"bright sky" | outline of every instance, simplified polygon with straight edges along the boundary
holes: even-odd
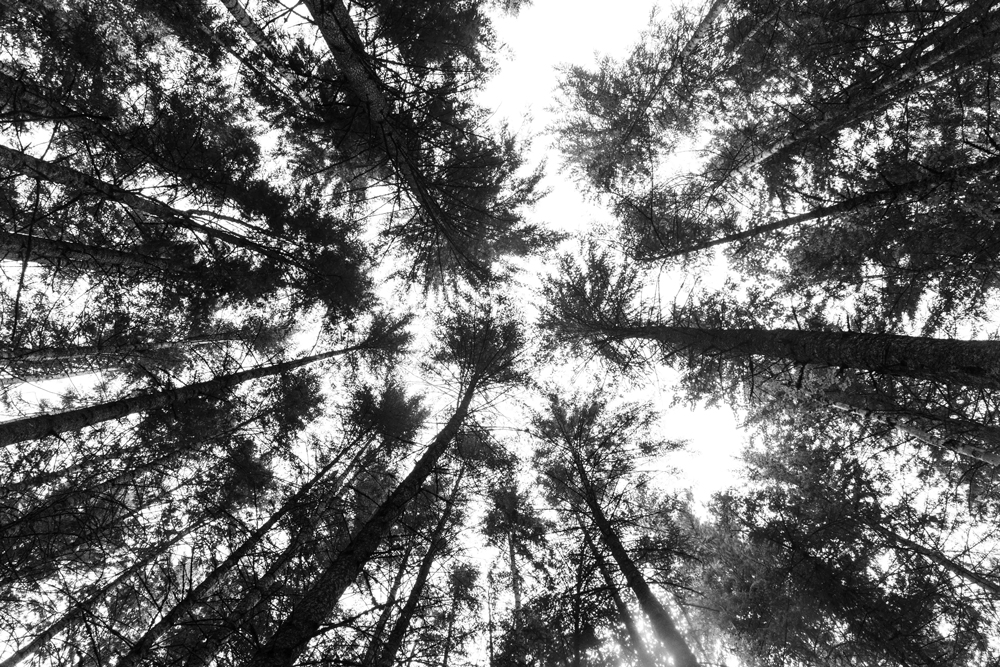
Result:
[[[533,144],[533,160],[547,160],[550,174],[543,185],[551,189],[551,194],[539,204],[532,217],[565,231],[581,230],[608,218],[604,211],[584,201],[574,185],[558,173],[559,159],[544,131],[559,115],[553,104],[557,82],[556,67],[562,64],[594,65],[597,54],[624,57],[647,24],[656,3],[651,0],[620,0],[610,12],[607,4],[588,0],[536,0],[517,15],[498,19],[494,24],[505,53],[500,57],[500,70],[478,101],[484,107],[496,110],[496,121],[505,120],[519,136],[538,135]],[[743,437],[736,427],[736,418],[728,408],[706,409],[671,408],[673,373],[665,368],[649,384],[636,392],[635,400],[651,400],[663,409],[666,438],[690,441],[688,451],[676,454],[662,467],[675,466],[682,471],[681,486],[690,486],[697,500],[705,502],[712,493],[733,484]],[[672,485],[674,478],[664,475],[664,483]]]

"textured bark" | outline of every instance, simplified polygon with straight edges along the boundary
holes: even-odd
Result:
[[[580,479],[584,499],[604,544],[608,549],[637,599],[658,638],[674,659],[674,664],[680,667],[698,667],[699,663],[676,626],[670,615],[653,593],[644,577],[625,549],[613,527],[604,513],[588,475],[580,453],[575,449],[570,449],[574,464]]]
[[[801,224],[851,212],[884,202],[888,202],[907,195],[922,192],[939,185],[947,183],[961,183],[974,175],[992,172],[1000,168],[1000,157],[994,157],[981,162],[954,169],[942,171],[923,179],[916,179],[879,190],[848,198],[835,204],[818,207],[806,212],[749,228],[745,230],[725,235],[712,239],[689,244],[676,249],[644,256],[643,260],[658,260],[681,256],[710,248],[746,240]]]
[[[217,588],[232,569],[255,548],[278,522],[299,505],[315,485],[322,480],[340,460],[336,458],[320,470],[294,494],[289,497],[277,510],[218,565],[193,589],[133,644],[132,648],[116,663],[116,667],[133,667],[148,658],[157,640],[180,623],[209,595]]]
[[[196,523],[150,550],[147,554],[108,583],[83,601],[78,603],[29,642],[0,663],[0,667],[14,667],[34,655],[54,637],[83,617],[91,614],[94,608],[122,584],[144,568],[167,549],[201,525]]]
[[[426,552],[422,560],[415,580],[404,604],[382,649],[373,665],[377,667],[392,667],[400,649],[420,600],[432,567],[440,550],[444,545],[443,535],[449,521],[464,473],[464,468],[459,474],[453,489],[440,518],[433,532]]]
[[[220,396],[230,389],[251,380],[287,372],[314,363],[362,349],[362,345],[332,351],[296,360],[251,369],[179,388],[149,392],[97,405],[68,410],[53,414],[45,414],[8,421],[0,424],[0,445],[5,446],[28,440],[38,439],[71,431],[76,431],[89,426],[193,399]]]
[[[758,356],[800,364],[867,370],[895,376],[925,379],[985,388],[1000,388],[1000,341],[942,339],[885,334],[774,329],[713,329],[662,325],[618,326],[584,322],[567,325],[566,331],[580,338],[617,340],[644,339],[658,342],[672,349],[691,349],[706,355],[733,358]]]
[[[374,553],[392,526],[402,514],[408,502],[415,497],[441,457],[453,441],[466,417],[479,380],[475,378],[468,385],[454,414],[433,440],[406,478],[398,485],[348,544],[332,561],[300,600],[266,645],[246,664],[251,667],[291,667],[337,604],[344,591],[348,588]]]
[[[630,647],[641,667],[655,667],[655,663],[647,649],[631,613],[623,599],[616,583],[613,578],[607,563],[581,522],[581,526],[586,544],[592,554],[605,582],[620,619],[626,629],[630,642]]]

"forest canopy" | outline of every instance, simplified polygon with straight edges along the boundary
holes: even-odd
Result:
[[[1000,319],[999,0],[690,0],[658,8],[625,54],[560,66],[551,127],[536,137],[500,122],[484,91],[506,62],[498,24],[529,20],[529,2],[517,0],[26,0],[0,5],[0,613],[0,667],[262,667],[304,665],[410,667],[980,666],[1000,664]],[[703,504],[677,463],[693,446],[673,433],[666,406],[725,406],[739,417],[744,444],[741,477]],[[602,224],[537,215],[554,177],[607,216]]]

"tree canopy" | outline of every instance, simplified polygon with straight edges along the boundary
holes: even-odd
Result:
[[[996,142],[1000,3],[995,0],[714,0],[661,7],[625,55],[560,67],[551,126],[540,137],[514,131],[483,103],[486,82],[504,67],[502,26],[528,20],[527,3],[511,0],[172,0],[27,0],[0,6],[0,608],[0,666],[422,667],[975,666],[1000,663],[1000,319],[1000,145]],[[684,441],[670,415],[723,404],[741,420],[742,476],[705,502],[683,468],[693,455],[721,469],[715,443]],[[605,224],[539,219],[546,183],[557,177],[609,216]],[[551,147],[545,163],[532,158],[531,141]]]

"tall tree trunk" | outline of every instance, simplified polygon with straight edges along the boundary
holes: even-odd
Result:
[[[992,58],[993,49],[983,45],[997,29],[997,15],[989,13],[996,0],[976,0],[959,14],[906,49],[884,67],[881,72],[862,77],[828,100],[810,101],[808,109],[793,116],[804,119],[798,126],[764,148],[753,149],[749,156],[737,157],[734,167],[726,176],[738,175],[811,139],[830,135],[867,118],[897,102],[905,96],[935,82],[933,76],[921,84],[910,85],[921,75],[943,64],[948,65],[960,51],[966,51],[973,63]],[[941,74],[946,77],[955,73],[950,71]],[[968,67],[971,62],[964,62],[961,67]]]
[[[147,554],[108,583],[83,601],[78,603],[26,644],[0,663],[0,667],[14,667],[35,654],[54,637],[69,627],[82,617],[91,614],[94,608],[122,584],[145,567],[168,548],[178,542],[203,524],[197,522],[149,550]]]
[[[0,423],[0,445],[5,446],[28,440],[38,439],[66,432],[79,430],[88,426],[194,399],[221,396],[228,390],[251,380],[287,372],[307,365],[366,348],[363,344],[339,350],[330,351],[296,360],[264,366],[219,377],[215,379],[178,388],[149,392],[92,406],[68,410],[58,413],[32,416]]]
[[[391,107],[385,96],[384,87],[367,54],[357,29],[343,0],[304,0],[305,5],[313,17],[330,52],[351,89],[363,102],[363,110],[368,115],[378,141],[409,194],[428,217],[450,245],[458,247],[452,226],[447,223],[438,203],[428,190],[425,179],[407,148],[407,142],[399,136],[392,123]]]
[[[451,494],[431,537],[427,550],[422,560],[415,580],[408,595],[407,600],[400,612],[388,637],[375,662],[371,664],[375,667],[392,667],[395,661],[423,593],[431,569],[440,550],[444,546],[443,535],[449,521],[464,473],[464,468],[459,472]]]
[[[705,355],[729,358],[745,358],[756,355],[803,365],[867,370],[889,375],[986,388],[1000,388],[1000,342],[987,340],[959,340],[884,334],[776,329],[722,329],[683,327],[655,324],[632,326],[589,321],[586,314],[580,319],[563,324],[564,331],[578,338],[614,340],[644,339],[654,341],[676,350],[691,349]]]
[[[89,270],[105,266],[111,266],[125,269],[153,271],[174,275],[183,275],[183,271],[179,270],[175,262],[160,258],[71,241],[47,239],[27,234],[0,231],[0,260],[15,260],[19,262],[32,262],[56,267],[79,267]]]
[[[242,627],[246,619],[252,616],[256,609],[278,580],[284,567],[299,553],[302,546],[312,535],[332,503],[338,498],[350,479],[356,473],[355,469],[369,449],[368,444],[359,450],[341,473],[337,475],[334,483],[324,493],[316,508],[309,512],[310,522],[296,532],[280,555],[271,565],[255,586],[248,590],[215,631],[211,633],[193,650],[184,663],[184,667],[206,667],[215,658],[217,653],[228,637],[231,629]],[[338,454],[337,460],[358,442],[351,443]],[[407,550],[403,567],[409,555]]]
[[[153,216],[165,222],[193,232],[201,233],[234,246],[245,249],[283,264],[302,267],[286,253],[217,227],[210,226],[198,221],[192,212],[179,210],[150,197],[114,185],[64,165],[39,159],[22,152],[0,145],[0,166],[29,177],[36,178],[67,187],[84,193],[97,195],[107,200],[123,204],[137,213]]]
[[[479,377],[473,377],[464,391],[455,413],[433,440],[407,476],[391,493],[349,543],[333,560],[296,605],[269,641],[248,663],[248,667],[291,667],[337,604],[344,592],[356,578],[381,543],[393,524],[399,519],[410,500],[418,494],[423,484],[456,436],[467,415],[479,381]]]
[[[518,570],[513,533],[512,530],[507,537],[511,578],[511,583],[514,605],[513,612],[514,628],[516,633],[520,634],[522,622],[521,615],[521,598],[520,575]]]
[[[47,348],[29,348],[13,349],[0,347],[0,362],[7,361],[30,362],[69,361],[88,357],[109,356],[125,358],[131,355],[139,355],[196,346],[245,340],[250,331],[246,330],[222,331],[211,333],[192,335],[182,339],[124,343],[101,342],[91,345],[71,345]]]
[[[989,451],[983,447],[961,442],[954,438],[943,438],[935,436],[908,420],[905,415],[898,412],[889,412],[873,409],[870,402],[863,397],[845,392],[827,391],[815,395],[815,398],[836,408],[859,416],[883,422],[898,431],[930,446],[952,452],[958,455],[978,460],[994,466],[1000,465],[1000,454]]]
[[[908,550],[919,554],[935,564],[970,583],[979,586],[996,598],[1000,599],[1000,583],[984,574],[976,572],[941,553],[937,550],[926,547],[897,533],[886,526],[865,522],[869,527],[889,540],[899,548]]]
[[[237,548],[230,552],[226,559],[217,566],[193,589],[142,636],[135,642],[130,650],[116,663],[116,667],[133,667],[148,658],[156,641],[189,615],[191,611],[218,587],[229,572],[248,554],[255,548],[277,523],[281,519],[298,506],[315,485],[322,480],[339,461],[338,456],[319,471],[294,494],[285,500],[283,504]]]
[[[719,246],[743,241],[801,224],[850,212],[871,206],[878,203],[891,201],[906,195],[922,192],[939,185],[949,183],[961,183],[973,176],[992,172],[1000,168],[1000,155],[980,162],[949,170],[945,170],[923,179],[916,179],[852,197],[830,205],[818,207],[809,211],[711,239],[688,244],[675,249],[666,249],[662,252],[643,256],[642,260],[659,260],[682,256],[686,254]]]
[[[411,544],[406,551],[388,594],[386,601],[377,621],[370,634],[371,638],[364,653],[358,663],[362,666],[373,665],[381,653],[383,644],[382,638],[396,603],[398,593],[404,577],[413,545]]]
[[[605,582],[620,619],[625,627],[630,643],[630,647],[635,655],[641,667],[655,667],[655,663],[647,649],[631,613],[623,599],[617,585],[603,556],[595,545],[589,533],[580,520],[580,526],[587,546],[591,552]]]
[[[653,593],[641,572],[628,554],[611,524],[604,513],[588,475],[580,453],[574,449],[571,453],[575,467],[580,478],[584,499],[590,511],[591,517],[608,549],[648,618],[658,638],[674,659],[674,664],[680,667],[698,667],[699,663],[676,626],[670,615]]]

